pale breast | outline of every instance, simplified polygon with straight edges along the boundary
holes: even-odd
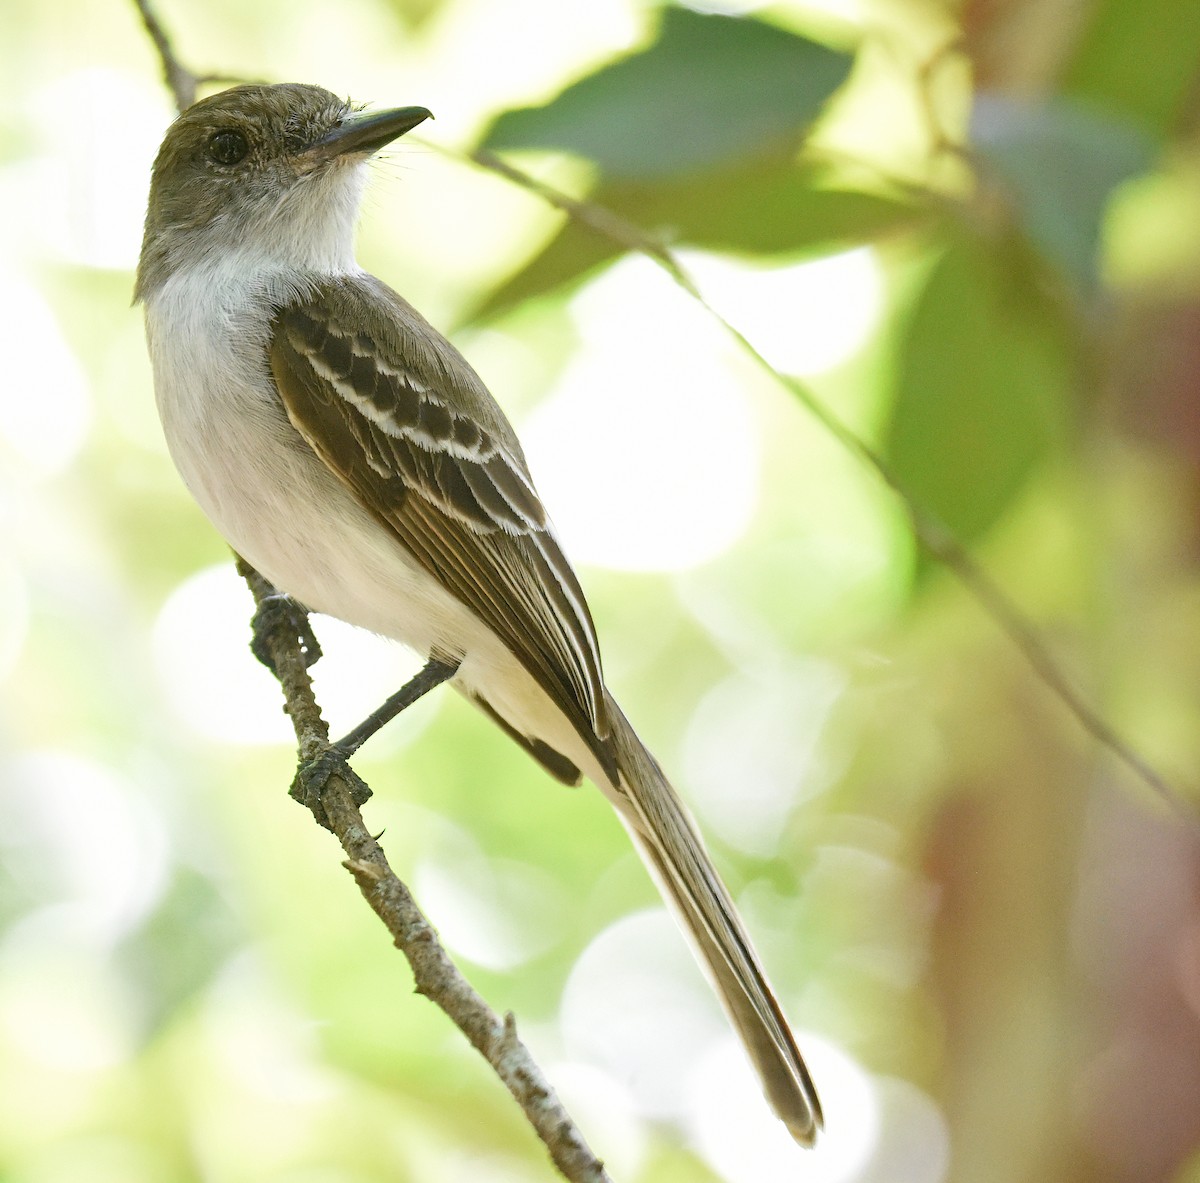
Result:
[[[272,310],[297,292],[268,274],[251,280],[243,265],[228,272],[209,270],[175,275],[146,299],[147,332],[155,377],[156,398],[169,450],[188,489],[227,542],[274,584],[308,607],[405,643],[422,655],[433,653],[463,660],[455,684],[470,694],[480,694],[521,733],[541,738],[595,777],[594,759],[562,715],[498,637],[410,556],[316,455],[288,420],[266,362]]]
[[[240,292],[231,292],[220,274],[176,275],[146,301],[146,322],[159,411],[169,451],[190,493],[229,544],[279,587],[308,606],[403,641],[426,653],[448,628],[463,632],[462,607],[414,562],[317,457],[288,421],[266,365],[266,344],[273,301],[264,291],[270,280],[248,284],[244,273],[237,276]]]

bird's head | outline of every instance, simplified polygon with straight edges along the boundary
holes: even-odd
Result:
[[[169,128],[154,164],[136,296],[140,299],[178,267],[201,264],[205,258],[233,250],[271,256],[289,264],[333,254],[348,255],[363,182],[361,165],[369,156],[431,116],[422,106],[367,112],[319,87],[301,84],[236,86],[196,103],[181,114]]]

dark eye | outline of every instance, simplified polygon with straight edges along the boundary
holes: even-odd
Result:
[[[241,132],[229,130],[216,132],[208,142],[207,151],[210,158],[217,163],[224,165],[234,165],[242,161],[249,152],[249,145],[246,138]]]

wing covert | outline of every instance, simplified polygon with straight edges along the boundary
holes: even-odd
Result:
[[[598,647],[590,614],[580,586],[554,535],[509,424],[467,362],[391,290],[367,277],[332,282],[277,311],[270,348],[270,367],[289,418],[318,456],[425,568],[490,627],[558,705],[606,769],[614,768]]]

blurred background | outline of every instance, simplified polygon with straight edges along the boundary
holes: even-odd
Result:
[[[1200,1181],[1200,854],[1195,831],[1078,726],[970,593],[915,544],[903,502],[654,265],[574,225],[531,195],[454,157],[486,143],[545,181],[605,204],[672,245],[713,306],[875,449],[1029,615],[1074,685],[1195,807],[1200,720],[1200,8],[1186,0],[832,0],[659,6],[646,0],[215,0],[202,6],[163,0],[158,11],[188,66],[237,78],[314,82],[379,106],[427,104],[438,118],[375,163],[359,256],[455,337],[520,427],[535,476],[589,592],[613,690],[695,808],[797,1028],[822,1092],[830,1129],[815,1153],[798,1152],[770,1116],[711,997],[599,793],[563,790],[455,695],[433,695],[370,744],[356,764],[377,792],[365,816],[473,982],[525,1035],[616,1180],[847,1183]],[[251,603],[222,543],[186,496],[161,443],[132,285],[150,164],[173,110],[136,11],[123,0],[4,1],[0,61],[0,516],[0,1177],[12,1183],[339,1183],[551,1180],[551,1167],[510,1100],[444,1017],[411,992],[410,974],[343,870],[335,842],[285,796],[295,761],[277,687],[246,651]],[[416,667],[411,655],[319,617],[318,691],[336,734],[353,724]]]

